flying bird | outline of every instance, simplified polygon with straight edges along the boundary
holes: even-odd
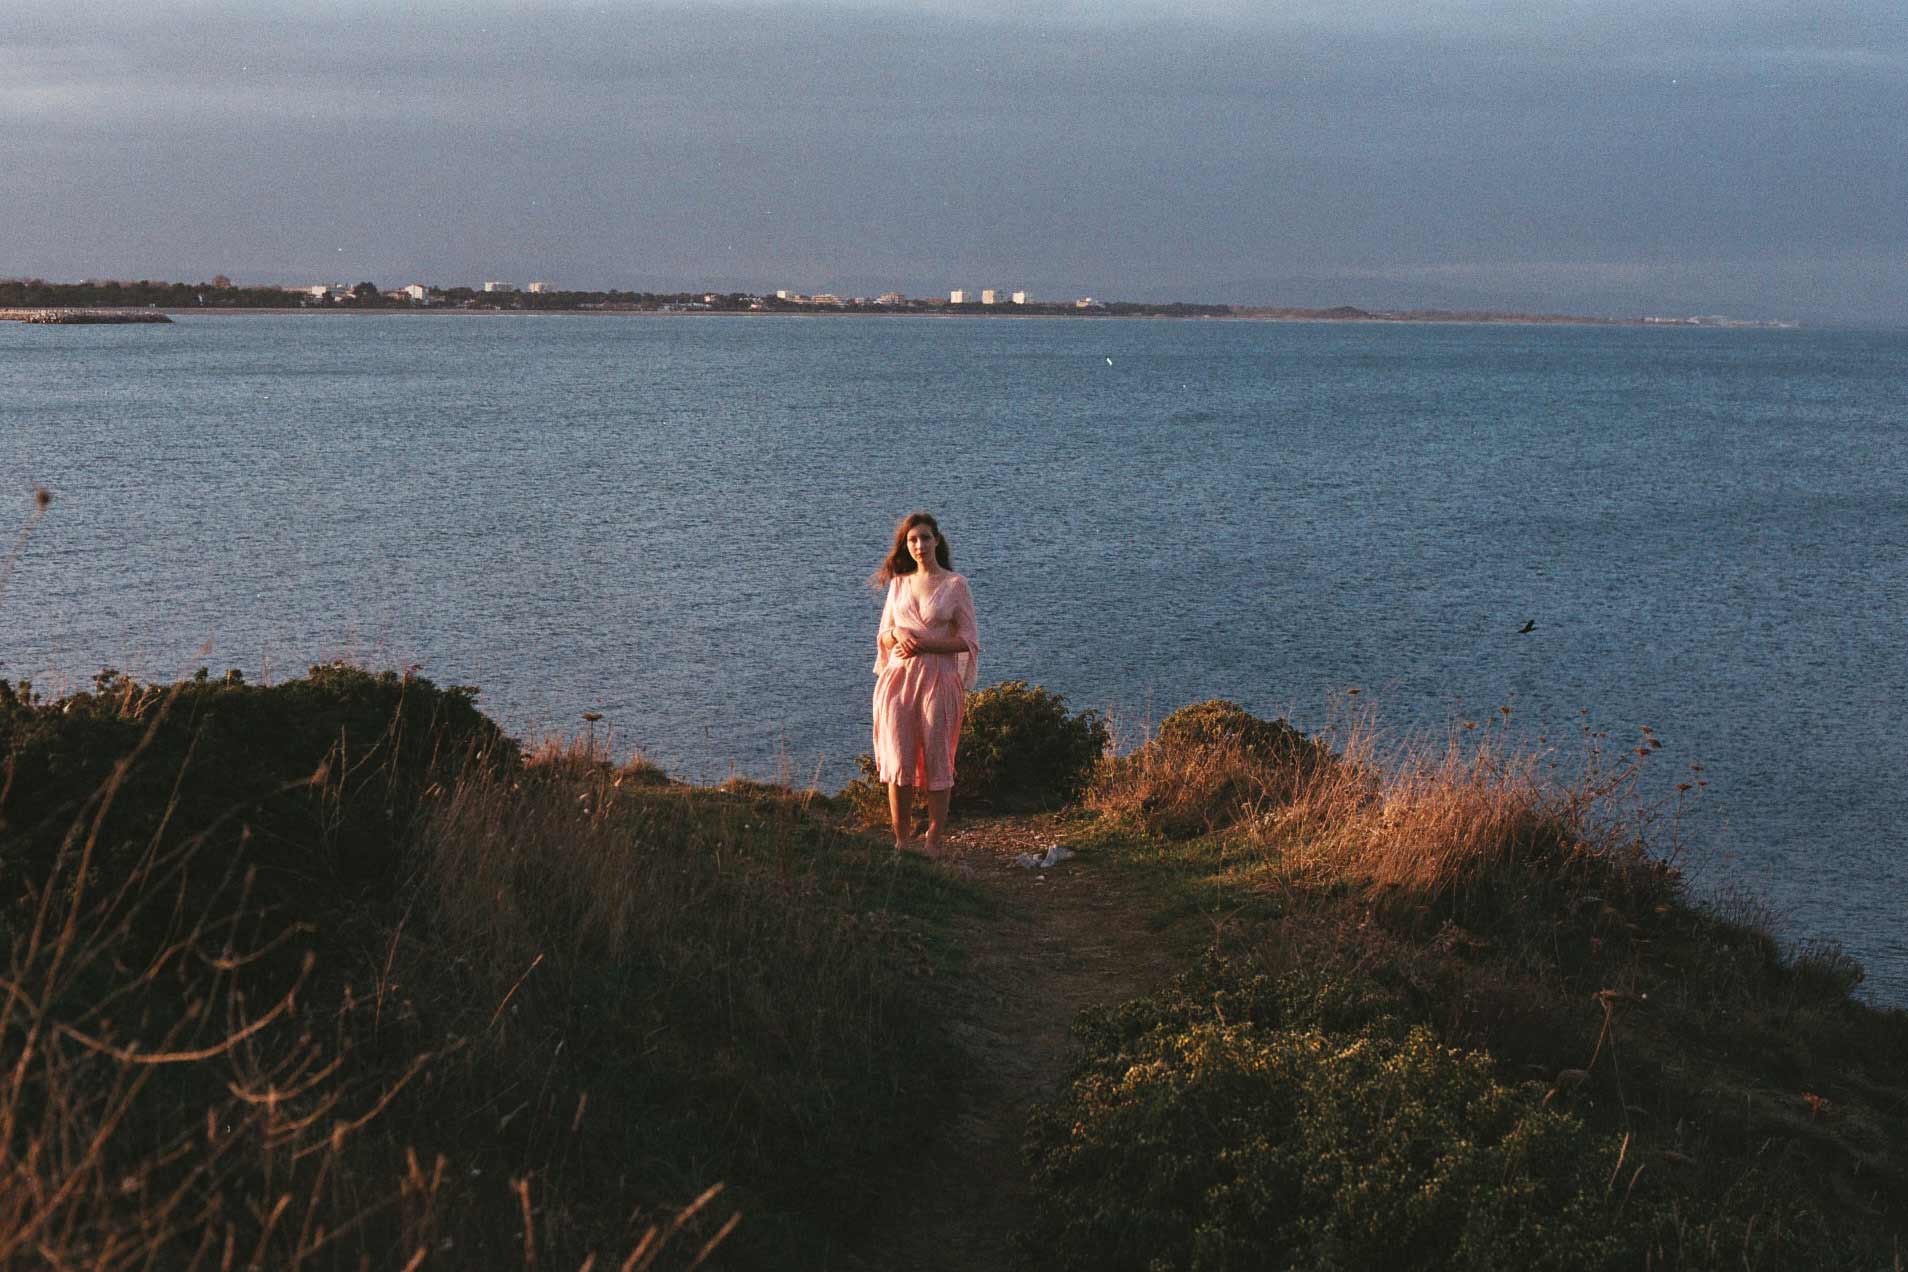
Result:
[[[1518,630],[1518,634],[1527,634],[1533,631],[1535,627],[1534,619],[1532,620],[1527,620],[1525,624]]]
[[[1105,360],[1109,366],[1114,365],[1114,360],[1108,355]]]

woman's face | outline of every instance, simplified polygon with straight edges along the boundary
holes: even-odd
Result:
[[[931,570],[934,565],[935,552],[938,542],[938,537],[932,528],[922,523],[917,523],[909,528],[906,535],[906,543],[910,554],[918,567],[924,570]]]

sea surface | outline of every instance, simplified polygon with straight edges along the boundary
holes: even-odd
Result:
[[[1039,319],[188,315],[169,327],[0,326],[0,544],[10,551],[41,484],[56,496],[0,584],[0,674],[53,691],[83,687],[102,665],[167,679],[203,666],[280,679],[339,656],[481,686],[484,707],[521,736],[568,731],[599,710],[616,741],[691,779],[739,773],[840,786],[867,742],[876,595],[865,586],[903,512],[938,513],[980,610],[983,681],[1023,678],[1110,713],[1129,742],[1174,706],[1217,695],[1317,730],[1343,715],[1351,688],[1394,736],[1495,716],[1570,769],[1593,733],[1621,755],[1650,727],[1665,745],[1644,764],[1644,795],[1667,800],[1681,781],[1707,781],[1670,830],[1700,889],[1747,889],[1773,905],[1790,937],[1838,939],[1868,966],[1870,998],[1908,1004],[1908,333]]]

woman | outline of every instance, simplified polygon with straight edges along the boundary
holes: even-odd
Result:
[[[896,850],[909,851],[914,788],[925,789],[929,818],[923,854],[939,859],[966,694],[974,685],[979,647],[972,598],[965,579],[952,571],[950,547],[932,515],[917,511],[899,522],[889,554],[869,582],[886,590],[874,668],[877,680],[873,698],[873,739],[879,779],[889,787],[889,805]]]

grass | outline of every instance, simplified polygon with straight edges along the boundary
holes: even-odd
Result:
[[[1861,969],[1833,945],[1784,946],[1752,906],[1697,904],[1676,865],[1675,827],[1702,780],[1698,769],[1661,804],[1640,799],[1641,776],[1659,749],[1647,730],[1627,748],[1587,734],[1582,762],[1566,772],[1552,756],[1514,744],[1503,722],[1456,727],[1448,736],[1389,743],[1356,711],[1318,750],[1252,748],[1228,703],[1197,708],[1228,728],[1157,736],[1126,762],[1107,765],[1089,799],[1102,819],[1082,840],[1153,878],[1162,912],[1204,911],[1216,928],[1212,960],[1167,994],[1082,1023],[1085,1057],[1061,1099],[1036,1123],[1032,1164],[1049,1185],[1032,1256],[1070,1267],[1085,1249],[1105,1267],[1192,1266],[1242,1188],[1292,1200],[1293,1177],[1260,1164],[1245,1140],[1185,1141],[1156,1121],[1169,1110],[1204,1109],[1185,1126],[1240,1126],[1300,1136],[1309,1115],[1361,1120],[1407,1096],[1386,1078],[1308,1106],[1271,1118],[1253,1066],[1295,1064],[1280,1037],[1315,1029],[1334,1047],[1399,1047],[1414,1028],[1492,1074],[1489,1107],[1512,1110],[1516,1126],[1555,1112],[1570,1119],[1560,1133],[1600,1164],[1599,1187],[1574,1179],[1550,1204],[1597,1219],[1548,1236],[1545,1256],[1583,1267],[1895,1266],[1908,1217],[1908,1012],[1869,1009],[1851,996]],[[1400,1218],[1364,1256],[1400,1266],[1519,1266],[1522,1235],[1508,1227],[1459,1258],[1452,1225],[1428,1230]],[[1121,1163],[1135,1134],[1155,1160],[1185,1163],[1178,1191],[1160,1195],[1150,1245],[1124,1226],[1143,1193],[1130,1179],[1114,1198],[1074,1171],[1079,1154]],[[1328,1266],[1356,1226],[1356,1189],[1304,1192],[1321,1227],[1308,1238],[1262,1212],[1289,1266]],[[1311,1144],[1310,1154],[1347,1153],[1353,1178],[1409,1196],[1443,1169],[1387,1176],[1384,1139]],[[1456,1134],[1485,1144],[1511,1122],[1471,1123],[1447,1110]],[[1107,1085],[1138,1063],[1159,1076],[1143,1090]],[[1238,1167],[1199,1175],[1215,1154]],[[1443,1077],[1407,1098],[1433,1100]]]
[[[687,788],[638,763],[613,764],[588,737],[525,752],[475,711],[472,691],[333,665],[281,685],[251,686],[235,675],[150,687],[107,672],[89,693],[47,703],[17,684],[0,693],[0,835],[5,835],[0,1100],[0,1262],[70,1267],[370,1266],[687,1267],[716,1250],[723,1267],[780,1266],[834,1259],[892,1158],[937,1117],[958,1067],[931,1007],[958,956],[942,929],[980,902],[963,884],[871,852],[820,795],[771,787]]]
[[[0,1263],[60,1267],[853,1267],[878,1200],[972,1077],[951,1025],[968,969],[959,937],[994,916],[977,887],[876,847],[848,798],[747,781],[697,788],[601,750],[594,732],[524,747],[478,712],[475,689],[335,665],[268,687],[232,674],[150,686],[107,670],[87,692],[49,703],[21,684],[0,685]],[[1784,945],[1752,903],[1696,905],[1676,864],[1675,826],[1698,781],[1654,807],[1637,798],[1657,746],[1589,737],[1579,766],[1514,746],[1502,720],[1398,745],[1355,711],[1326,739],[1210,702],[1181,709],[1134,753],[1099,763],[1081,807],[1052,822],[1094,867],[1148,880],[1162,922],[1199,915],[1211,947],[1169,991],[1087,1014],[1079,1064],[1031,1129],[1039,1209],[1024,1236],[1030,1260],[1055,1266],[1695,1267],[1892,1266],[1908,1214],[1908,1015],[1855,1001],[1860,968],[1832,945]],[[999,695],[993,729],[1076,789],[1097,723],[1024,686]]]

